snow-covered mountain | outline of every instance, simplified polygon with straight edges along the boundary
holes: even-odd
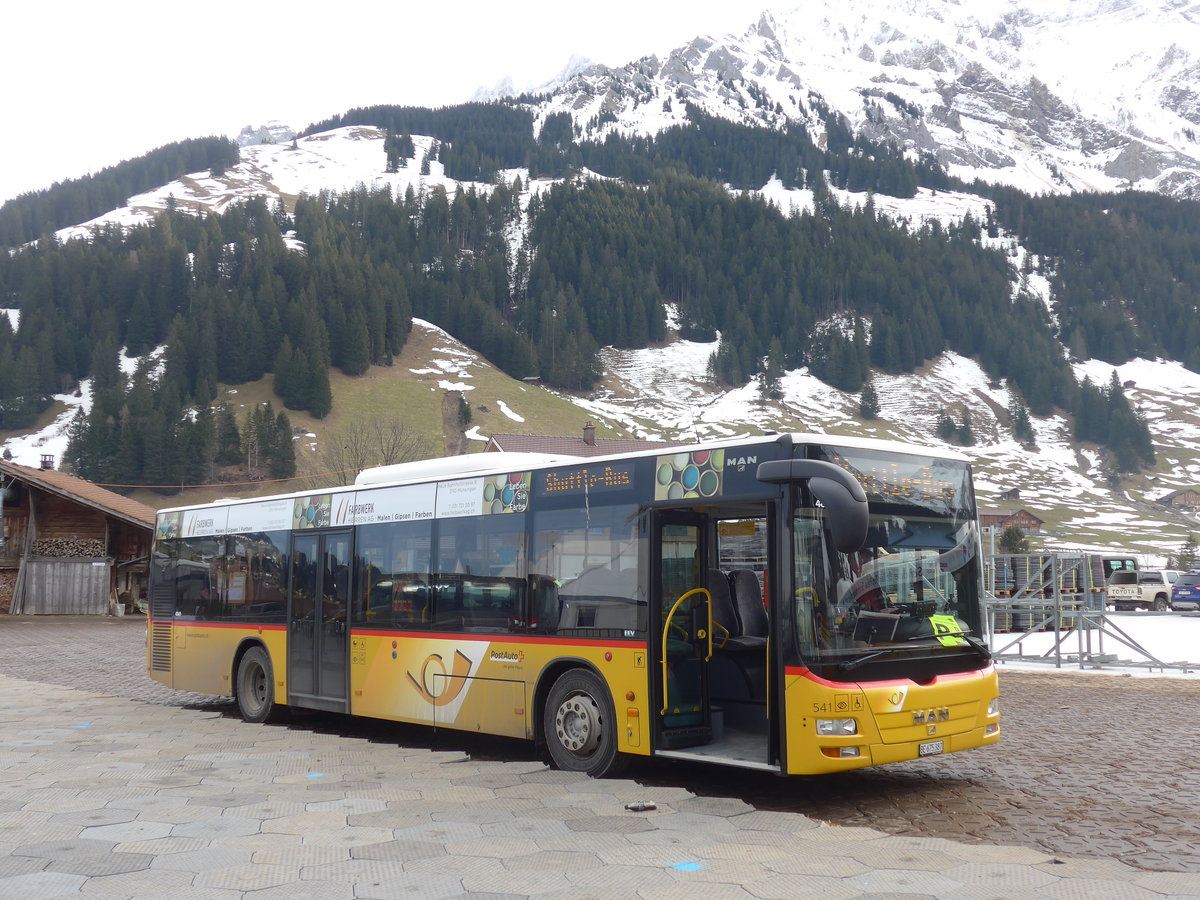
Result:
[[[1200,197],[1200,4],[1160,0],[963,0],[856,0],[852,3],[815,0],[800,8],[765,13],[740,36],[699,38],[665,56],[641,59],[622,67],[568,68],[534,108],[537,121],[567,110],[589,137],[611,130],[648,134],[683,120],[685,99],[711,114],[772,125],[799,118],[819,137],[827,112],[842,113],[856,128],[938,158],[957,176],[1003,182],[1035,192],[1132,187]],[[938,411],[958,403],[972,410],[978,490],[983,507],[999,503],[1001,494],[1018,489],[1020,504],[1046,519],[1046,544],[1061,547],[1126,547],[1158,563],[1200,525],[1155,501],[1172,490],[1200,485],[1200,376],[1172,362],[1137,360],[1119,368],[1117,376],[1150,424],[1161,466],[1115,491],[1108,484],[1097,454],[1071,444],[1069,423],[1058,417],[1035,419],[1037,451],[1022,450],[1004,423],[1010,397],[1004,384],[992,383],[973,361],[946,353],[912,376],[876,377],[882,416],[864,424],[857,415],[858,397],[826,386],[803,370],[787,373],[779,401],[763,401],[753,386],[730,391],[718,389],[705,372],[714,345],[685,342],[674,335],[667,345],[639,351],[603,350],[605,377],[594,392],[569,398],[592,418],[642,437],[715,437],[773,429],[862,434],[934,443]],[[299,194],[344,190],[359,184],[394,190],[462,189],[434,158],[426,175],[415,162],[427,156],[434,139],[414,134],[415,156],[393,173],[386,173],[382,130],[353,125],[305,137],[243,146],[240,163],[217,177],[199,172],[132,199],[127,207],[59,234],[78,238],[103,223],[136,224],[168,206],[218,210],[250,196],[267,196],[289,206]],[[911,221],[982,219],[987,201],[977,195],[921,191],[912,199],[872,197],[877,214]],[[771,181],[759,193],[784,210],[812,208],[813,195]],[[35,466],[46,435],[7,444]],[[523,201],[552,185],[515,169],[502,178],[522,177]],[[1084,362],[1075,371],[1102,385],[1113,373],[1106,363]],[[1020,288],[1051,301],[1045,278],[1026,274]],[[1025,248],[1001,235],[1019,271]],[[841,203],[864,204],[868,197],[834,191]]]
[[[602,123],[597,128],[652,132],[683,119],[685,100],[715,115],[778,126],[788,119],[806,121],[817,135],[827,112],[844,114],[854,130],[891,141],[914,154],[931,154],[958,177],[1005,183],[1032,192],[1137,188],[1192,198],[1200,196],[1200,4],[1179,0],[812,0],[798,7],[766,12],[740,36],[701,37],[661,58],[650,56],[619,68],[591,66],[557,88],[546,112],[570,110],[578,123]]]

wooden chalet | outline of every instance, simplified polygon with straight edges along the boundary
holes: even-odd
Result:
[[[674,447],[688,442],[674,441],[653,441],[633,439],[613,439],[597,438],[595,425],[588,421],[583,427],[581,437],[559,436],[545,436],[522,434],[492,434],[483,452],[532,452],[590,457],[626,453],[649,449]]]
[[[1159,503],[1187,513],[1194,513],[1200,510],[1200,490],[1192,487],[1174,491],[1158,499]]]
[[[156,511],[150,507],[53,468],[53,457],[43,457],[41,469],[0,460],[0,494],[3,504],[3,542],[0,546],[0,611],[29,614],[108,614],[119,603],[133,605],[145,594]]]
[[[1012,526],[1016,526],[1025,534],[1032,534],[1040,531],[1044,521],[1023,508],[1015,511],[1003,510],[991,510],[979,509],[979,522],[982,529],[993,528],[998,533]]]

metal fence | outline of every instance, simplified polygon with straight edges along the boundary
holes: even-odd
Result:
[[[1090,668],[1115,666],[1191,672],[1200,667],[1190,662],[1163,662],[1127,633],[1106,609],[1105,585],[1101,557],[1089,554],[1032,554],[1028,555],[995,555],[985,559],[986,606],[996,659],[1032,661]],[[1045,640],[1030,641],[1031,636],[1050,632],[1054,634],[1049,650],[1025,653],[1027,642],[1045,646]],[[1133,651],[1144,659],[1120,659],[1121,648]]]

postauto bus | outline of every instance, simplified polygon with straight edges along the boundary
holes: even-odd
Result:
[[[787,774],[827,773],[991,745],[999,739],[998,679],[985,642],[977,518],[969,464],[961,454],[917,446],[830,435],[787,434],[593,458],[487,452],[366,470],[349,487],[165,510],[157,516],[146,665],[151,678],[177,689],[234,697],[245,720],[262,722],[296,706],[534,740],[559,768],[601,775],[636,756],[684,758]]]

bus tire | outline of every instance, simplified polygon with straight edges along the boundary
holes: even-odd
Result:
[[[274,701],[274,686],[273,671],[269,655],[262,646],[254,646],[247,650],[239,662],[236,680],[236,698],[240,714],[244,721],[250,723],[261,723],[270,721],[278,717],[279,711]]]
[[[556,680],[549,693],[543,715],[543,735],[554,765],[561,770],[581,772],[593,777],[600,777],[613,772],[620,766],[617,748],[616,717],[609,691],[600,678],[588,670],[578,668],[567,671]]]

